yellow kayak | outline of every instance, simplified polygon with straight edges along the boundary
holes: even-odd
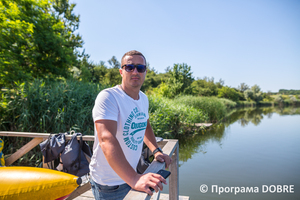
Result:
[[[42,168],[30,167],[0,167],[0,200],[4,199],[19,200],[24,200],[45,199],[54,200],[68,195],[74,191],[78,186],[81,183],[81,179],[76,176],[62,172],[54,170]]]

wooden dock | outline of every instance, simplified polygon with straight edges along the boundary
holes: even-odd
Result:
[[[195,123],[194,125],[198,127],[203,127],[207,128],[213,125],[212,123]]]
[[[90,200],[94,199],[94,197],[91,190],[88,191],[75,198],[74,200]],[[159,196],[158,200],[169,200],[169,195],[167,194],[160,194],[160,198]],[[189,197],[187,196],[179,196],[179,200],[189,200]],[[154,200],[156,196],[156,194],[154,194],[152,198],[149,200]]]
[[[124,199],[127,200],[164,200],[168,199],[173,200],[187,200],[190,198],[187,196],[179,196],[179,147],[178,140],[172,139],[167,139],[158,143],[159,147],[161,147],[164,153],[172,157],[172,162],[169,167],[171,174],[169,178],[169,194],[161,194],[160,191],[156,193],[151,197],[147,193],[136,191],[132,189],[127,195]],[[33,139],[21,148],[11,155],[5,160],[5,165],[8,166],[13,163],[36,146],[41,142],[49,137],[49,133],[38,133],[18,132],[0,131],[0,136],[15,137],[28,137]],[[72,199],[83,200],[94,199],[91,189],[90,183],[87,183],[82,185],[73,191],[71,195],[66,199],[70,200]],[[165,163],[161,163],[155,160],[154,160],[146,170],[144,173],[155,173],[161,169],[165,169]],[[83,136],[82,139],[86,141],[93,141],[95,136]],[[67,140],[71,139],[71,135],[66,137]],[[44,162],[43,167],[48,168]]]

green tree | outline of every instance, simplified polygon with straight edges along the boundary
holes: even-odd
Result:
[[[110,60],[108,60],[109,65],[113,68],[118,69],[122,66],[121,65],[120,63],[114,55]]]
[[[93,82],[98,83],[100,83],[105,80],[105,75],[107,72],[107,68],[104,61],[100,61],[99,63],[95,65],[93,76]]]
[[[180,89],[183,94],[190,94],[192,93],[192,89],[191,85],[194,80],[193,75],[192,77],[191,67],[184,63],[182,64],[174,64],[173,69],[170,71],[171,79],[170,83],[172,84],[177,82],[181,84],[182,84]]]
[[[0,60],[0,87],[5,86],[9,86],[14,83],[14,81],[22,80],[27,78],[29,72],[22,70],[19,59],[20,53],[27,57],[27,62],[30,61],[27,52],[34,49],[33,44],[29,42],[29,38],[30,38],[34,31],[34,24],[22,20],[22,11],[18,6],[17,2],[10,0],[5,1],[1,0],[0,3]]]
[[[155,69],[150,67],[149,63],[147,63],[147,72],[145,80],[142,86],[141,90],[145,92],[146,91],[152,90],[152,89],[157,87],[162,82],[161,77]]]
[[[105,75],[105,81],[104,79],[103,83],[106,85],[113,86],[117,85],[122,83],[122,78],[120,74],[119,69],[115,68],[109,68],[108,67],[107,72]],[[102,81],[100,81],[101,83],[102,83]]]
[[[160,85],[156,88],[153,91],[153,92],[164,96],[169,98],[173,98],[178,95],[181,94],[190,93],[192,92],[191,87],[192,89],[191,84],[193,80],[192,76],[192,72],[190,72],[190,67],[183,63],[184,64],[174,64],[173,68],[167,67],[164,74],[160,74],[161,77],[169,77],[164,81],[162,81]]]
[[[192,94],[192,87],[191,85],[194,80],[192,76],[191,67],[184,63],[182,64],[174,64],[173,68],[167,67],[166,72],[171,76],[166,81],[160,84],[159,88],[154,91],[156,92],[170,98],[174,98],[176,96],[180,94]]]
[[[257,85],[255,83],[255,85],[251,87],[251,89],[254,93],[255,94],[260,92],[261,90],[261,88]]]
[[[255,84],[255,85],[250,88],[252,89],[248,89],[244,91],[244,95],[245,99],[250,100],[252,100],[258,102],[262,100],[263,98],[263,93],[259,90],[261,90],[259,86]]]
[[[217,88],[221,89],[225,84],[225,81],[221,79],[220,78],[218,82],[216,82]]]
[[[263,98],[263,93],[261,92],[261,88],[257,85],[255,83],[255,85],[251,87],[251,89],[253,92],[253,100],[257,102],[261,101]]]
[[[295,90],[291,89],[291,90],[284,89],[280,89],[278,93],[281,94],[286,94],[295,95],[299,95],[300,94],[300,90]]]
[[[94,69],[95,65],[94,67],[93,63],[90,63],[88,60],[89,56],[84,56],[79,65],[79,77],[77,77],[80,81],[89,82],[93,81],[92,80]],[[73,68],[74,70],[74,67]]]
[[[225,86],[218,90],[218,97],[222,98],[226,98],[231,100],[234,101],[238,101],[239,99],[239,92],[238,92],[233,88],[231,88],[227,86]]]
[[[164,96],[164,97],[173,98],[177,95],[181,93],[181,91],[182,83],[181,83],[175,80],[177,79],[171,79],[166,83],[167,82],[162,82],[158,87],[153,90],[153,92],[158,94]],[[175,81],[173,83],[173,85],[171,81]]]
[[[0,0],[0,22],[1,32],[0,41],[1,45],[0,50],[1,55],[0,60],[0,78],[1,76],[0,86],[13,87],[15,82],[20,81],[29,80],[38,77],[55,79],[60,76],[63,77],[68,77],[73,66],[79,65],[77,58],[85,54],[80,54],[75,48],[82,47],[83,41],[79,35],[74,32],[78,29],[79,23],[79,16],[74,15],[73,10],[76,4],[69,4],[69,0]]]
[[[243,93],[245,91],[249,89],[249,86],[244,83],[242,83],[238,86],[238,90]]]
[[[252,90],[248,89],[244,91],[244,95],[245,99],[249,101],[249,100],[253,99],[253,94],[254,94]]]
[[[193,81],[192,85],[193,89],[193,94],[200,96],[217,96],[218,94],[218,86],[215,82],[214,84],[214,78],[212,77],[213,78],[204,77],[203,79],[199,79],[199,77],[197,80]]]

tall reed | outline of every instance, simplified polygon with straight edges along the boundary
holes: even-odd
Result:
[[[72,129],[87,135],[93,134],[93,122],[91,112],[96,96],[103,87],[99,85],[79,82],[70,80],[55,82],[45,82],[41,80],[36,80],[32,83],[24,83],[20,84],[12,91],[6,91],[1,99],[1,113],[0,126],[1,130],[34,132],[51,132],[55,133],[68,131]]]
[[[183,134],[190,131],[189,127],[188,129],[189,124],[209,121],[207,115],[202,110],[183,104],[177,104],[174,100],[163,97],[156,95],[150,95],[149,98],[149,103],[150,121],[153,129],[156,134],[163,137],[168,138],[173,137],[179,134]]]
[[[226,107],[224,102],[225,101],[216,97],[206,97],[186,96],[181,96],[175,99],[174,98],[174,103],[179,104],[184,104],[190,107],[192,107],[203,111],[203,113],[207,114],[210,122],[215,122],[221,120],[226,114]]]
[[[31,83],[21,83],[13,90],[4,90],[1,95],[0,102],[0,130],[29,132],[52,133],[67,132],[65,131],[75,130],[84,134],[89,135],[93,134],[92,108],[97,94],[104,88],[100,85],[79,82],[70,80],[53,82],[47,82],[40,80],[36,80]],[[18,165],[39,166],[41,162],[42,158],[39,146],[37,146],[13,164],[14,165]],[[3,151],[5,155],[11,154],[31,140],[31,138],[13,137],[4,137],[5,146]]]
[[[64,80],[53,82],[47,82],[43,80],[36,80],[31,83],[21,83],[13,90],[2,91],[0,99],[0,130],[15,131],[50,133],[55,133],[64,132],[72,130],[88,135],[94,135],[94,128],[92,116],[92,110],[96,97],[100,91],[107,87],[97,84],[85,83],[72,80]],[[226,112],[226,107],[219,98],[184,96],[177,99],[173,100],[155,95],[149,95],[149,109],[150,121],[156,136],[160,136],[166,138],[174,138],[178,136],[194,130],[193,123],[210,122],[216,121],[222,118]],[[39,147],[37,147],[17,161],[16,165],[24,165],[37,166],[41,161],[41,155]],[[21,138],[5,137],[5,154],[10,154],[28,142],[31,138]]]

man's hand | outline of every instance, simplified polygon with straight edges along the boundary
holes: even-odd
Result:
[[[170,157],[166,154],[160,152],[156,152],[154,156],[157,161],[161,162],[165,162],[165,163],[166,166],[164,167],[168,168],[172,161],[171,157]]]
[[[150,195],[154,194],[153,193],[150,189],[150,187],[154,189],[156,193],[159,190],[163,191],[163,187],[162,183],[167,184],[166,180],[160,175],[159,174],[151,173],[147,173],[147,174],[140,175],[142,174],[137,174],[137,175],[134,181],[133,185],[131,185],[132,188],[136,190],[145,192]]]

